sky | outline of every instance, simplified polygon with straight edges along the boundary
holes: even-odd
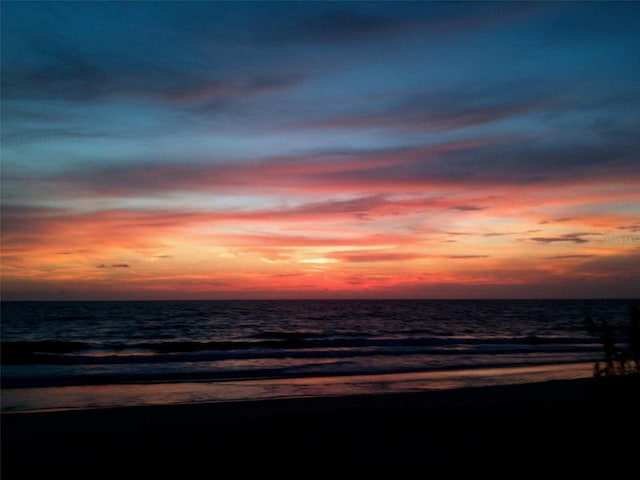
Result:
[[[1,276],[3,300],[251,299],[270,298],[636,298],[640,290],[640,2],[220,2],[69,2],[1,1]]]

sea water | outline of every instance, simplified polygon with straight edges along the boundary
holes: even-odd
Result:
[[[3,302],[1,307],[2,371],[2,411],[17,411],[246,400],[271,398],[386,393],[586,377],[592,375],[594,364],[604,359],[599,337],[585,327],[586,315],[597,321],[607,320],[619,334],[616,340],[621,343],[632,300],[319,300],[63,302]]]

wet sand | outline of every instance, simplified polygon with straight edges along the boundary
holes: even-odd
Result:
[[[404,394],[273,400],[225,403],[135,407],[38,413],[2,413],[2,480],[49,477],[56,478],[231,478],[254,475],[264,478],[332,478],[377,475],[393,478],[449,477],[454,474],[505,475],[515,479],[523,475],[599,474],[634,476],[640,468],[640,375],[595,379],[597,378]]]

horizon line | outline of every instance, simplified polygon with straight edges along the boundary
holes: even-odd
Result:
[[[214,298],[208,299],[178,298],[156,299],[151,298],[131,299],[0,299],[0,303],[51,302],[83,302],[87,303],[128,302],[230,302],[265,302],[272,301],[276,302],[315,301],[569,301],[592,300],[602,301],[606,300],[629,301],[636,302],[640,301],[640,297],[512,297],[488,297],[484,298],[464,297],[370,297],[342,297],[314,298]]]

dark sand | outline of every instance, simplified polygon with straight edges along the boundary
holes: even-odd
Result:
[[[555,477],[580,475],[637,478],[640,468],[640,375],[599,379],[589,379],[406,394],[144,407],[2,415],[2,480],[41,478],[178,478],[244,478],[248,475],[264,478],[337,478],[376,475],[389,478],[448,478],[459,474],[510,478]]]

